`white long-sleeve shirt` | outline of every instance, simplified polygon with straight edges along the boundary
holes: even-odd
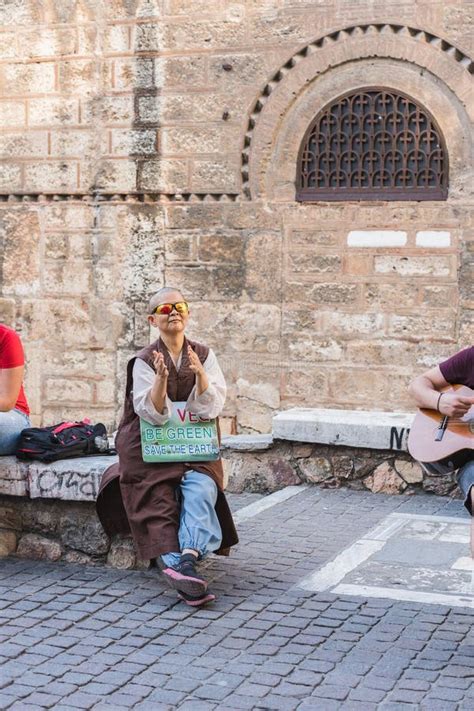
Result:
[[[223,374],[221,370],[214,352],[211,348],[203,365],[209,382],[208,388],[198,396],[195,384],[187,400],[185,409],[201,417],[212,419],[218,416],[223,408],[226,396],[226,386]],[[167,395],[163,413],[159,413],[154,406],[151,397],[151,391],[155,377],[155,371],[144,360],[137,358],[134,363],[132,375],[133,379],[133,405],[135,413],[140,417],[157,426],[165,424],[169,419],[171,411],[171,401]],[[182,358],[181,354],[175,367],[179,370]]]

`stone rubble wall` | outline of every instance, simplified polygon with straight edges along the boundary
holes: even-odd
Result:
[[[410,378],[472,341],[474,256],[472,221],[472,79],[469,72],[474,5],[468,0],[335,0],[331,2],[158,0],[11,0],[0,4],[1,163],[0,168],[0,319],[20,332],[27,354],[26,386],[35,425],[88,416],[114,429],[119,417],[127,358],[157,334],[149,334],[144,305],[149,295],[165,283],[181,286],[192,306],[190,333],[215,348],[230,387],[223,422],[226,432],[269,432],[274,412],[297,405],[393,410],[410,408],[406,387]],[[447,202],[358,202],[297,204],[293,195],[298,146],[310,121],[327,102],[362,83],[402,90],[424,105],[438,123],[446,141],[450,165],[449,196]],[[392,247],[385,232],[403,232],[403,241]]]
[[[96,515],[94,502],[102,474],[111,461],[105,457],[61,461],[50,465],[38,463],[30,464],[19,463],[9,457],[0,462],[0,556],[5,555],[91,564],[105,564],[120,568],[144,567],[148,564],[137,560],[131,538],[127,536],[115,536],[112,541],[104,532]],[[271,442],[271,436],[253,439],[253,443],[238,441],[224,450],[224,464],[228,479],[227,491],[231,493],[249,492],[267,494],[292,485],[306,484],[332,488],[345,487],[377,493],[412,495],[421,491],[450,496],[458,495],[454,474],[442,477],[428,476],[406,452],[279,441]]]

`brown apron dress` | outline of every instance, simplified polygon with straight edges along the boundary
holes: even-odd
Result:
[[[187,350],[189,344],[204,364],[210,349],[205,346],[185,338],[183,347],[181,364],[178,372],[162,339],[141,350],[127,365],[127,378],[124,410],[116,438],[116,446],[120,460],[104,472],[97,500],[97,512],[104,529],[109,535],[131,532],[139,557],[144,560],[149,560],[165,553],[179,551],[178,535],[180,512],[180,506],[176,493],[185,472],[192,469],[210,476],[219,488],[215,507],[222,532],[222,544],[217,554],[228,555],[230,547],[239,541],[230,510],[223,491],[223,474],[222,461],[196,462],[145,463],[142,457],[139,419],[133,408],[133,366],[136,358],[140,358],[153,368],[153,350],[163,353],[168,372],[167,393],[171,401],[186,401],[195,385],[195,375],[190,368]]]

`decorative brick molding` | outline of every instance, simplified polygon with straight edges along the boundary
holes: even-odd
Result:
[[[237,202],[239,195],[235,193],[146,193],[142,192],[114,193],[105,193],[99,192],[94,194],[88,193],[24,193],[0,194],[0,203],[37,202],[52,202],[77,201],[89,203],[106,202],[158,203],[179,202],[191,202],[195,203],[206,202]]]
[[[249,116],[247,127],[243,142],[243,148],[241,156],[241,166],[242,184],[244,195],[249,199],[255,195],[250,182],[250,172],[249,168],[251,149],[258,120],[261,113],[268,102],[269,98],[278,86],[297,65],[307,58],[329,47],[333,48],[348,40],[364,38],[372,39],[376,45],[368,56],[376,56],[380,58],[385,56],[392,57],[395,53],[387,52],[388,48],[380,45],[380,38],[392,38],[414,40],[422,45],[432,48],[452,60],[464,70],[467,77],[474,72],[474,61],[451,43],[435,35],[421,29],[390,23],[374,23],[352,26],[328,34],[304,46],[290,57],[271,78],[264,87],[254,104]],[[330,61],[325,69],[338,65],[338,60]],[[346,55],[342,61],[348,61],[352,58]],[[323,69],[319,69],[318,73],[322,73]]]

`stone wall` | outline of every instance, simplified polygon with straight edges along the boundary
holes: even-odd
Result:
[[[95,512],[95,500],[103,471],[110,463],[108,456],[60,461],[52,464],[18,463],[13,457],[3,457],[0,470],[0,557],[6,555],[91,564],[105,564],[121,568],[145,567],[149,564],[137,560],[130,536],[117,536],[110,540],[103,530]],[[270,436],[229,438],[223,453],[228,482],[227,490],[232,493],[251,492],[265,494],[272,493],[287,486],[307,484],[333,488],[344,487],[378,493],[412,495],[422,491],[443,495],[458,496],[454,475],[429,476],[402,450],[379,450],[299,442],[272,441]]]
[[[87,415],[116,426],[127,357],[150,338],[143,308],[148,295],[164,283],[181,285],[192,305],[192,332],[216,348],[228,381],[227,428],[236,417],[239,431],[269,432],[273,412],[295,405],[391,409],[409,408],[406,385],[411,376],[472,341],[473,312],[472,153],[472,88],[469,54],[472,49],[472,4],[467,0],[332,1],[252,0],[237,2],[186,0],[11,0],[0,5],[2,154],[0,186],[1,284],[0,319],[20,330],[28,357],[27,390],[36,424]],[[297,152],[308,123],[325,104],[349,90],[370,84],[402,90],[428,109],[441,128],[449,155],[450,182],[448,202],[295,203],[294,184]],[[404,233],[401,245],[391,247],[386,230]]]

